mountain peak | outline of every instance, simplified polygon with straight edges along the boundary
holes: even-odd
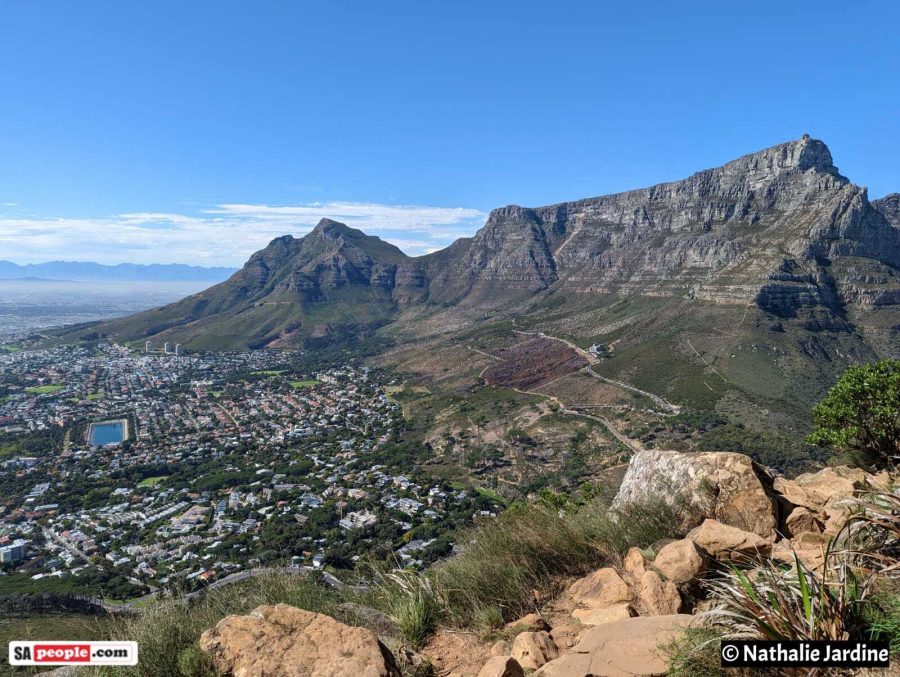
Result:
[[[318,223],[312,232],[320,234],[329,239],[335,239],[340,236],[349,234],[354,230],[345,224],[328,218],[322,218]]]
[[[807,171],[811,170],[825,173],[840,177],[838,169],[833,163],[832,155],[827,145],[822,141],[804,134],[801,139],[780,144],[744,156],[726,164],[724,168],[755,174],[764,174],[773,175],[792,170]]]

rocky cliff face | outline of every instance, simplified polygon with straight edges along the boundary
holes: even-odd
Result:
[[[755,306],[780,318],[797,318],[822,328],[840,328],[850,307],[863,310],[900,304],[900,197],[894,195],[870,204],[865,191],[840,174],[825,143],[805,136],[677,181],[635,191],[536,208],[510,206],[494,210],[476,235],[428,256],[410,259],[394,246],[326,218],[305,238],[280,237],[256,254],[230,280],[172,306],[108,326],[112,332],[140,336],[167,334],[188,344],[193,340],[179,329],[191,325],[195,332],[215,330],[235,337],[234,343],[269,345],[301,344],[308,337],[370,328],[392,321],[407,307],[464,309],[507,308],[550,291],[579,296],[611,294],[650,296]],[[251,328],[230,319],[249,310],[257,326]]]
[[[493,211],[486,224],[453,261],[433,278],[430,290],[432,299],[472,297],[482,303],[485,289],[523,289],[533,292],[556,287],[576,293],[631,293],[659,296],[678,296],[730,303],[756,302],[765,310],[790,317],[802,306],[820,305],[836,309],[844,302],[876,302],[867,296],[868,275],[884,278],[888,268],[900,267],[900,230],[889,221],[887,203],[881,212],[870,204],[864,190],[840,175],[824,142],[806,138],[776,146],[682,180],[631,192],[532,209],[511,206]],[[830,271],[833,260],[855,258],[855,273],[846,291]]]

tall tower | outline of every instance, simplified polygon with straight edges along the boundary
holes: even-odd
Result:
[[[163,346],[164,353],[168,354],[170,351],[170,344],[167,340],[165,343],[164,341],[164,348]]]
[[[180,356],[181,352],[181,348],[180,343],[176,343],[174,347],[174,352],[176,356]]]
[[[149,354],[152,350],[152,342],[149,340],[145,342],[145,353]]]

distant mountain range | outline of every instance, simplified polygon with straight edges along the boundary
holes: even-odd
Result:
[[[609,349],[600,371],[680,401],[712,406],[758,412],[759,419],[778,423],[768,412],[793,408],[803,411],[848,364],[900,354],[900,195],[869,201],[866,190],[840,175],[824,142],[804,136],[677,181],[634,191],[537,208],[509,206],[494,210],[474,237],[461,239],[441,251],[413,259],[386,242],[326,218],[305,237],[279,236],[226,281],[168,306],[91,327],[91,333],[125,340],[156,337],[194,348],[318,346],[376,334],[398,347],[394,353],[402,368],[431,370],[452,347],[470,348],[471,336],[516,331],[524,325],[587,345],[598,343]]]
[[[126,263],[114,265],[107,265],[90,262],[53,261],[44,263],[20,265],[7,261],[0,260],[0,279],[19,279],[73,281],[153,281],[157,282],[182,281],[220,282],[236,272],[235,268],[219,267],[204,267],[179,264],[151,264],[147,265]]]

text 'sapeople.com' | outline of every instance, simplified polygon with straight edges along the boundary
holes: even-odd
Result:
[[[137,643],[132,641],[14,641],[9,643],[9,664],[23,666],[36,665],[107,665],[130,666],[136,665],[138,660],[138,650]]]

